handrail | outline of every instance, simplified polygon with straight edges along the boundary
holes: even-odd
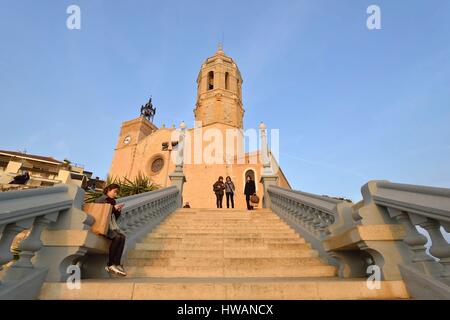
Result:
[[[422,215],[430,218],[444,221],[450,223],[450,189],[404,184],[392,183],[384,181],[380,181],[375,185],[377,186],[376,193],[372,195],[374,202],[379,205]]]
[[[0,226],[19,221],[44,215],[53,212],[58,212],[69,209],[72,205],[73,201],[68,194],[68,186],[58,186],[52,188],[28,189],[29,190],[13,191],[0,193]]]

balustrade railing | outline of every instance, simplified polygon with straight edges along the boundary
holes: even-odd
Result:
[[[66,211],[72,207],[73,201],[69,195],[67,186],[62,185],[57,187],[0,193],[0,267],[8,263],[14,258],[10,250],[14,238],[21,232],[25,230],[31,229],[31,233],[20,245],[20,258],[13,266],[18,267],[33,268],[31,260],[37,251],[41,250],[42,244],[40,237],[42,232],[51,222],[55,222],[60,214]]]
[[[411,252],[411,261],[415,266],[423,271],[432,275],[436,275],[445,279],[450,279],[450,245],[443,235],[450,232],[450,189],[392,183],[384,181],[379,181],[376,185],[371,195],[373,202],[378,206],[385,209],[389,216],[397,220],[404,228],[406,232],[406,236],[402,241],[407,245]],[[429,256],[426,251],[427,238],[417,230],[417,226],[423,228],[428,234],[430,238],[430,246],[429,250],[430,254],[438,259],[437,261]],[[441,266],[436,268],[436,263]]]
[[[98,261],[105,264],[109,239],[90,233],[90,228],[94,222],[93,218],[82,210],[84,195],[84,191],[80,188],[73,185],[60,185],[53,187],[38,189],[0,193],[0,299],[29,298],[36,297],[44,280],[63,281],[69,276],[66,272],[67,266],[85,263],[90,269],[97,267],[92,261]],[[119,199],[117,202],[125,205],[118,223],[121,228],[127,235],[126,250],[132,247],[138,239],[147,233],[180,206],[180,190],[175,186],[162,189]],[[24,230],[29,230],[29,234],[19,245],[19,257],[15,262],[11,247],[16,236]]]
[[[268,188],[268,196],[270,197],[271,209],[282,217],[307,240],[311,243],[314,248],[319,251],[320,255],[330,263],[339,267],[339,263],[334,255],[330,254],[325,248],[322,243],[327,237],[340,231],[345,231],[355,224],[352,218],[352,203],[345,201],[323,196],[287,189],[273,185]]]
[[[374,264],[380,267],[383,279],[404,279],[417,297],[440,297],[450,298],[450,245],[448,241],[450,228],[450,189],[393,183],[386,181],[371,181],[362,187],[363,200],[355,204],[351,202],[282,188],[272,185],[267,188],[267,195],[270,199],[272,210],[282,217],[316,248],[322,257],[339,268],[339,277],[356,277],[367,276],[366,271],[368,266]],[[428,233],[430,241],[429,251],[427,251],[427,237],[418,231],[418,226]],[[425,285],[429,290],[419,290]],[[422,292],[430,292],[428,296]]]

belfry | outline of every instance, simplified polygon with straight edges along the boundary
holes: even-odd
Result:
[[[233,59],[225,55],[220,44],[218,50],[213,57],[208,58],[201,67],[197,80],[197,103],[194,112],[196,121],[202,122],[203,126],[206,126],[218,123],[224,124],[236,128],[243,129],[243,117],[244,111],[242,101],[242,85],[243,81],[239,70]]]

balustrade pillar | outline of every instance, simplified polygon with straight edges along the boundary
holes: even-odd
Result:
[[[13,260],[14,256],[11,252],[11,246],[13,242],[15,237],[21,232],[25,230],[30,228],[32,224],[34,219],[27,219],[27,220],[19,222],[8,224],[2,232],[2,236],[0,240],[0,266],[2,266]]]
[[[430,253],[435,257],[439,259],[439,263],[442,265],[443,269],[441,275],[443,278],[450,279],[450,245],[445,239],[442,234],[440,230],[441,225],[437,220],[431,219],[425,219],[427,220],[419,224],[423,228],[427,231],[431,239],[432,244],[430,249]]]
[[[407,244],[410,249],[412,254],[411,261],[422,271],[429,273],[433,272],[428,264],[434,260],[426,253],[426,248],[427,238],[423,235],[418,232],[411,219],[418,219],[419,217],[415,215],[406,213],[399,210],[398,209],[388,208],[388,211],[391,217],[394,217],[404,228],[406,232],[406,236],[403,240],[404,243]]]
[[[35,220],[29,236],[22,241],[19,246],[20,253],[19,256],[19,260],[13,264],[12,268],[33,268],[32,259],[35,255],[42,247],[41,235],[43,231],[51,222],[56,220],[58,214],[53,214],[51,215],[39,217]]]

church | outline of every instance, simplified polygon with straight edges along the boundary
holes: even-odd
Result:
[[[152,181],[161,187],[166,187],[171,184],[170,175],[175,169],[180,137],[180,132],[184,132],[183,139],[183,171],[186,181],[183,188],[183,202],[188,202],[192,208],[215,208],[216,200],[212,187],[220,175],[224,178],[230,176],[236,188],[235,195],[235,208],[240,209],[246,208],[244,190],[246,178],[249,174],[256,183],[256,194],[263,200],[263,187],[260,181],[263,170],[261,150],[245,152],[246,139],[243,125],[244,111],[242,95],[243,78],[235,61],[224,53],[220,44],[217,51],[202,64],[197,79],[197,99],[194,111],[195,123],[194,128],[186,128],[183,122],[181,130],[176,128],[157,127],[153,122],[153,117],[142,115],[135,119],[123,122],[109,172],[109,177],[132,178],[141,173],[150,177]],[[277,176],[277,184],[282,187],[291,189],[289,183],[271,152],[267,152],[273,174]],[[222,205],[226,209],[226,198]]]

